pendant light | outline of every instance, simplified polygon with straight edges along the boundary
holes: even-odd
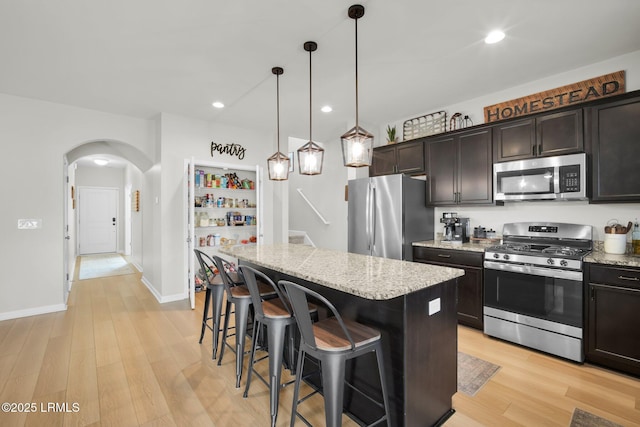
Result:
[[[317,42],[309,41],[303,44],[305,51],[309,52],[309,141],[297,150],[298,156],[299,172],[303,175],[314,175],[321,174],[323,163],[324,150],[317,144],[313,142],[312,137],[312,64],[311,57],[313,51],[317,50]]]
[[[348,16],[355,20],[355,80],[356,102],[356,123],[354,127],[341,136],[341,140],[344,166],[353,167],[363,167],[371,165],[373,149],[373,135],[368,132],[359,126],[358,105],[358,53],[357,30],[357,20],[363,16],[365,11],[363,5],[352,5],[348,11]]]
[[[278,181],[287,180],[289,172],[289,166],[290,162],[289,157],[280,151],[280,141],[279,118],[279,76],[283,74],[284,70],[280,67],[272,67],[272,73],[276,75],[277,101],[277,152],[268,158],[268,167],[269,179]]]

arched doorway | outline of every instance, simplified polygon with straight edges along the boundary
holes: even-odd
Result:
[[[66,188],[63,204],[64,208],[63,223],[65,240],[63,246],[63,256],[65,280],[63,294],[66,302],[73,277],[77,243],[76,216],[76,197],[78,189],[74,187],[75,181],[75,168],[83,159],[92,158],[98,156],[126,163],[128,168],[124,175],[130,176],[136,175],[135,181],[139,191],[144,179],[144,173],[152,167],[153,163],[146,154],[134,147],[121,141],[109,140],[95,140],[86,142],[65,153],[63,161],[64,177]],[[133,210],[130,204],[125,203],[125,211],[129,218],[125,218],[125,232],[130,238],[132,221],[130,215]],[[130,180],[125,179],[123,199],[127,203],[131,200],[132,192],[136,191],[131,184]],[[142,248],[141,239],[139,239],[138,256],[139,262],[137,267],[141,269],[141,254]],[[137,219],[140,235],[141,233],[141,216]]]

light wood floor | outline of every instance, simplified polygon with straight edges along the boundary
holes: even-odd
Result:
[[[44,425],[103,426],[250,426],[269,425],[269,400],[267,387],[259,381],[253,382],[249,398],[242,399],[242,389],[234,388],[234,354],[228,351],[220,368],[211,359],[211,333],[207,335],[202,345],[198,344],[203,294],[198,294],[196,310],[190,310],[186,301],[160,305],[140,281],[139,273],[75,282],[70,295],[67,311],[0,322],[0,402],[34,403],[37,411],[30,413],[0,413],[0,426]],[[452,401],[457,413],[446,423],[446,427],[503,426],[568,426],[574,408],[578,407],[626,426],[640,425],[640,380],[591,366],[575,364],[485,337],[478,331],[459,327],[459,350],[503,366],[500,370],[474,398],[457,392]],[[301,410],[317,427],[325,424],[320,396],[302,404]],[[292,386],[282,390],[278,426],[289,424]],[[68,404],[67,411],[45,410],[50,403]],[[344,416],[344,425],[352,426],[356,424]]]

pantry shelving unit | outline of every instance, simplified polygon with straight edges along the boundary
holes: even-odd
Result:
[[[192,309],[195,308],[195,292],[200,290],[200,284],[196,276],[199,270],[193,249],[198,249],[210,256],[218,255],[221,247],[229,245],[248,245],[259,244],[262,236],[261,171],[259,166],[244,166],[202,161],[192,159],[186,163],[185,172],[187,185],[185,214],[187,227],[187,248],[186,261],[187,267],[186,287],[188,291]]]

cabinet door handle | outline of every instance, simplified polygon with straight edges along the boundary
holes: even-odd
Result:
[[[437,254],[438,257],[445,258],[450,258],[451,256],[452,255],[442,254]]]
[[[532,155],[535,156],[536,156],[537,145],[534,145],[532,148]]]
[[[539,144],[538,147],[538,155],[541,155],[542,151],[542,144]]]
[[[618,279],[622,280],[635,281],[640,281],[640,279],[636,277],[618,276]]]

